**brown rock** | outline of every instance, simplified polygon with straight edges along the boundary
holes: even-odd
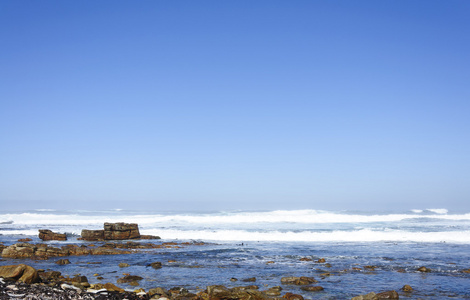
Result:
[[[21,242],[29,242],[33,240],[29,238],[22,238],[24,239],[19,239],[16,241]]]
[[[395,291],[385,291],[387,292],[383,292],[376,294],[377,299],[399,299],[399,296],[397,292]]]
[[[0,266],[0,277],[8,278],[11,279],[29,284],[39,282],[40,278],[37,271],[32,267],[22,264],[18,265]]]
[[[148,295],[151,296],[157,295],[162,296],[168,298],[168,291],[166,289],[159,287],[151,289],[148,291]]]
[[[213,285],[207,287],[207,294],[212,298],[216,298],[214,297],[221,298],[230,299],[231,292],[227,287],[220,285]]]
[[[303,258],[301,258],[300,261],[313,261],[313,259],[305,257]]]
[[[290,300],[304,300],[304,299],[301,295],[290,293],[289,292],[285,294],[282,298],[284,298]]]
[[[111,283],[99,284],[100,283],[93,285],[94,289],[103,289],[103,288],[107,290],[108,291],[114,291],[119,292],[121,293],[125,291],[124,289],[118,287]]]
[[[316,263],[324,263],[327,261],[323,258],[321,258],[317,260]]]
[[[126,263],[119,263],[118,267],[119,266],[121,268],[129,267],[130,265]]]
[[[52,230],[44,229],[40,229],[39,232],[39,238],[44,241],[48,241],[53,240],[63,241],[67,240],[66,234],[57,233],[50,231]]]
[[[81,233],[81,238],[82,240],[93,241],[100,241],[104,240],[104,230],[88,230],[84,229]]]
[[[139,281],[143,279],[142,277],[134,275],[127,275],[121,278],[117,279],[117,283],[130,283]]]
[[[3,257],[10,258],[30,258],[34,255],[37,248],[34,244],[24,243],[16,243],[18,244],[11,245],[3,249],[2,254]]]
[[[301,287],[301,290],[311,292],[315,292],[324,290],[324,288],[320,286],[304,286],[306,287]]]
[[[154,262],[148,265],[149,266],[150,266],[155,269],[159,269],[162,268],[162,263],[160,262]]]
[[[82,276],[78,275],[71,279],[71,281],[75,286],[82,287],[86,287],[84,288],[90,287],[90,285],[86,276]]]
[[[38,272],[38,274],[40,278],[43,282],[54,282],[58,281],[61,276],[61,272],[55,271],[50,271],[46,272]]]
[[[151,239],[162,239],[158,236],[148,235],[140,235],[140,239],[150,240]]]
[[[281,278],[281,283],[288,284],[302,285],[306,285],[318,282],[312,277],[306,277],[304,276],[300,277],[296,277],[290,276],[292,277],[285,277]]]
[[[104,236],[105,240],[118,240],[135,239],[140,238],[140,233],[137,224],[133,223],[124,223],[120,222],[118,223],[104,223]]]
[[[412,292],[413,290],[413,288],[409,285],[404,285],[402,288],[403,291],[406,292]]]
[[[251,277],[251,278],[242,279],[243,282],[256,282],[256,278],[255,277]]]
[[[430,272],[432,271],[428,268],[423,266],[417,269],[419,270],[416,271],[422,272],[426,272],[424,273]]]
[[[376,300],[378,299],[375,293],[373,292],[363,295],[360,295],[352,298],[351,300]]]
[[[67,259],[61,259],[55,262],[57,263],[55,264],[62,265],[70,264],[70,261]]]

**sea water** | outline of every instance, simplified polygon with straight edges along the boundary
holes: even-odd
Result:
[[[215,284],[222,284],[228,287],[255,284],[262,289],[281,285],[283,290],[301,294],[308,299],[349,299],[355,295],[392,290],[398,290],[402,299],[470,299],[470,274],[461,271],[470,269],[470,212],[450,212],[444,209],[417,209],[412,211],[394,212],[367,212],[300,210],[196,212],[181,213],[119,210],[107,211],[66,211],[42,210],[0,213],[0,241],[7,245],[15,243],[19,238],[31,238],[38,243],[38,229],[45,229],[68,234],[68,242],[48,242],[59,246],[68,243],[90,243],[76,240],[82,229],[103,229],[103,222],[117,222],[138,223],[141,234],[157,235],[163,238],[155,243],[168,242],[205,241],[205,246],[190,245],[175,249],[149,249],[137,254],[109,256],[84,256],[68,257],[72,264],[61,266],[54,263],[58,258],[41,261],[7,259],[0,261],[0,265],[25,263],[41,269],[50,269],[60,271],[65,275],[84,274],[91,283],[116,281],[124,273],[141,276],[140,287],[147,290],[154,287],[183,287],[193,291]],[[325,291],[312,293],[302,291],[298,286],[282,285],[279,279],[286,276],[309,276],[315,278]],[[148,266],[151,262],[161,261],[164,268],[156,270]],[[410,294],[399,291],[406,284],[410,285],[416,290]],[[431,273],[421,273],[416,270],[422,266],[432,269]],[[119,261],[132,265],[127,268],[118,268]],[[249,277],[255,277],[257,282],[242,282]],[[327,263],[315,263],[319,258],[324,258]],[[97,280],[93,274],[98,274],[104,278]],[[120,284],[122,288],[131,289],[136,288]],[[363,266],[375,266],[374,271]],[[299,260],[310,257],[311,261]]]

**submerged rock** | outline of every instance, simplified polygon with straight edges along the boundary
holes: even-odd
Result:
[[[402,288],[403,291],[406,292],[412,292],[413,290],[413,288],[409,285],[404,285]]]
[[[291,293],[287,293],[281,298],[284,298],[290,300],[304,300],[303,296],[296,294]]]
[[[60,265],[64,265],[72,263],[67,259],[61,259],[57,261],[56,260],[56,264]]]
[[[159,269],[162,268],[162,263],[160,262],[154,262],[148,265],[149,266],[150,266],[155,269]]]
[[[424,272],[426,273],[431,272],[431,269],[428,268],[424,266],[421,267],[416,270],[420,272]]]
[[[305,286],[300,288],[302,289],[300,290],[311,292],[323,291],[325,289],[321,286]]]
[[[297,277],[291,276],[289,277],[285,277],[281,278],[281,283],[288,284],[302,285],[306,285],[318,282],[312,277],[305,277],[307,276]]]

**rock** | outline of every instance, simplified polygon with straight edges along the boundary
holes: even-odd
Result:
[[[70,264],[70,261],[67,259],[61,259],[55,262],[57,263],[55,264],[62,265]]]
[[[124,289],[118,287],[111,283],[106,283],[104,284],[95,284],[93,287],[93,288],[98,290],[102,289],[106,289],[108,291],[113,291],[120,292],[120,293],[124,292]]]
[[[82,287],[86,288],[91,286],[90,285],[86,276],[76,275],[78,276],[75,276],[70,280],[73,285],[82,288]]]
[[[104,247],[98,247],[90,250],[90,254],[95,255],[108,255],[127,254],[131,254],[132,252],[132,251],[116,249]]]
[[[220,298],[226,298],[230,299],[231,292],[227,287],[220,285],[212,285],[207,287],[207,293],[211,298],[215,297]]]
[[[33,267],[22,264],[18,265],[0,266],[0,277],[2,277],[29,284],[39,282],[40,278],[37,271]]]
[[[255,277],[251,277],[251,278],[242,279],[243,282],[256,282],[256,278]]]
[[[276,297],[281,295],[282,288],[279,286],[275,286],[270,288],[266,291],[265,292],[267,296],[272,297]]]
[[[352,298],[351,300],[376,300],[378,299],[375,293],[373,292],[363,295],[360,295]]]
[[[22,238],[24,239],[19,239],[16,241],[21,242],[29,242],[33,240],[29,238]]]
[[[148,235],[140,235],[140,239],[150,240],[151,239],[162,239],[158,236]]]
[[[169,295],[168,291],[166,289],[159,287],[151,289],[148,291],[148,295],[151,296],[158,295],[164,297],[168,297]]]
[[[300,277],[296,277],[290,276],[292,277],[285,277],[281,278],[281,283],[288,284],[302,285],[306,285],[318,282],[312,277],[306,277],[304,276]]]
[[[56,240],[61,241],[66,241],[67,239],[66,234],[57,233],[50,231],[52,230],[44,229],[40,229],[39,232],[39,238],[44,241]]]
[[[160,262],[154,262],[148,265],[149,266],[150,266],[155,269],[159,269],[162,268],[162,263]]]
[[[379,299],[399,299],[399,296],[397,292],[393,290],[394,291],[389,291],[383,292],[376,294],[378,300]]]
[[[9,246],[3,249],[2,253],[2,257],[11,258],[30,258],[34,255],[37,248],[34,244],[24,243],[18,243]]]
[[[315,292],[324,290],[324,288],[320,286],[304,286],[306,287],[301,287],[301,290],[311,292]]]
[[[303,296],[296,294],[294,294],[289,292],[285,294],[282,298],[284,298],[290,300],[304,300]]]
[[[121,268],[129,267],[130,265],[126,263],[119,263],[118,267],[119,266]]]
[[[413,290],[413,288],[409,285],[404,285],[402,288],[403,291],[406,292],[412,292]]]
[[[277,297],[281,295],[281,292],[276,290],[271,289],[267,289],[269,290],[265,291],[265,294],[270,297]]]
[[[81,233],[81,238],[82,240],[91,241],[100,241],[104,240],[104,230],[88,230],[84,229]]]
[[[117,279],[117,283],[131,283],[139,281],[143,279],[144,278],[139,276],[133,275],[125,275],[124,277]]]
[[[321,258],[317,260],[316,263],[324,263],[327,261],[323,258]]]
[[[123,240],[140,238],[140,233],[137,224],[133,223],[124,223],[121,222],[117,223],[104,223],[104,240]]]
[[[140,239],[161,239],[157,236],[147,235],[140,235],[138,224],[132,223],[127,223],[119,222],[117,223],[104,223],[104,230],[82,230],[81,236],[80,240],[94,241],[111,240],[117,240]]]
[[[40,278],[43,282],[58,282],[61,276],[61,272],[56,271],[40,272],[38,270],[38,274]]]
[[[299,260],[301,261],[313,261],[313,259],[305,257],[304,257]]]
[[[416,270],[420,272],[424,272],[427,273],[432,271],[428,268],[424,266],[421,267]]]

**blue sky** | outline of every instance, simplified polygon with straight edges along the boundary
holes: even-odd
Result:
[[[0,2],[0,201],[5,209],[54,208],[84,209],[125,208],[161,210],[274,209],[400,209],[442,207],[470,210],[470,1],[79,1],[6,1]]]

